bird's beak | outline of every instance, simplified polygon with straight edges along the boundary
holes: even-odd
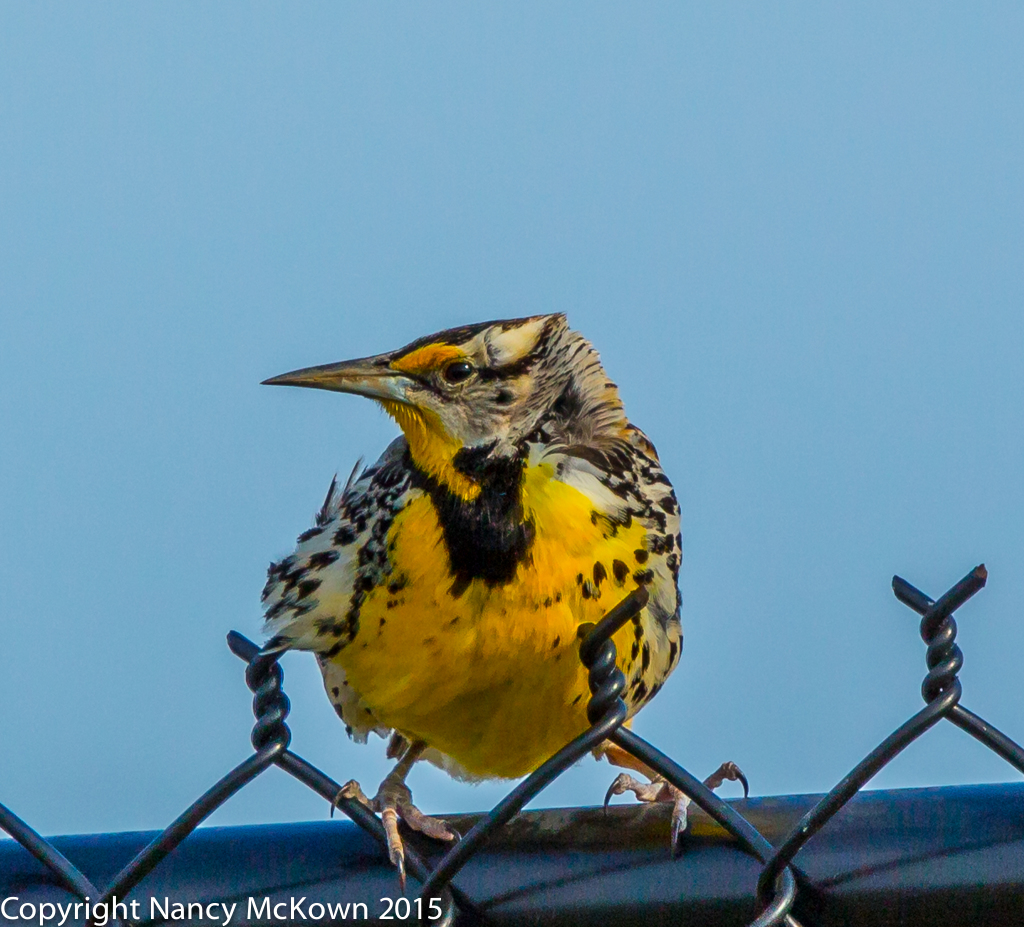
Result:
[[[380,401],[389,401],[410,404],[406,391],[413,380],[408,376],[389,367],[390,355],[377,356],[300,369],[261,381],[263,385],[280,385],[305,387],[357,394]]]

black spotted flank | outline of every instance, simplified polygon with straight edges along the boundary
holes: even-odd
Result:
[[[634,580],[637,584],[642,585],[652,582],[654,577],[653,571],[648,569],[648,570],[634,572],[633,577]]]
[[[407,586],[409,580],[407,575],[401,574],[389,583],[387,587],[388,592],[394,595]]]
[[[607,577],[607,573],[602,563],[598,561],[594,563],[593,572],[593,577],[595,585],[599,587],[602,581],[604,581]]]
[[[340,555],[337,550],[327,550],[312,554],[308,559],[308,565],[310,569],[317,570],[322,569],[336,561]]]
[[[301,544],[323,533],[323,527],[312,527],[298,536],[297,542]]]
[[[637,562],[643,564],[648,560],[649,555],[647,550],[642,549],[638,549],[634,551],[634,556]]]
[[[285,595],[293,589],[306,574],[305,566],[296,562],[295,556],[289,556],[277,563],[271,565],[268,571],[268,579],[263,594],[264,601],[271,594],[279,583],[281,584],[280,594]],[[271,617],[270,611],[266,617]],[[286,604],[282,602],[277,605]]]
[[[321,579],[306,579],[298,583],[298,598],[301,599],[306,597],[313,593],[321,584]]]
[[[616,559],[612,563],[613,574],[617,583],[622,586],[630,574],[630,569],[623,561]]]
[[[357,535],[350,525],[342,525],[335,533],[333,539],[334,546],[346,546],[353,543],[356,539]]]
[[[333,616],[326,616],[314,620],[313,624],[318,635],[322,637],[329,636],[340,638],[344,636],[348,633],[349,627],[347,621],[339,619]]]
[[[283,599],[278,601],[268,608],[265,613],[265,620],[269,622],[275,619],[288,607],[288,603]],[[263,597],[264,599],[268,598],[266,592]]]
[[[362,575],[356,578],[353,585],[354,592],[353,599],[355,599],[357,594],[364,594],[372,590],[376,585],[372,576]]]

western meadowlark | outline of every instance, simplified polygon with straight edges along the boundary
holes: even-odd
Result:
[[[578,659],[579,631],[640,584],[648,587],[649,604],[614,638],[627,687],[624,697],[631,717],[657,693],[681,656],[679,505],[650,440],[627,419],[618,392],[590,343],[556,314],[464,326],[422,338],[393,353],[294,371],[264,382],[360,394],[378,401],[404,432],[377,461],[339,491],[333,481],[313,527],[299,536],[296,552],[271,565],[263,594],[269,650],[299,649],[315,652],[330,699],[352,738],[363,743],[371,731],[391,738],[388,754],[400,760],[371,801],[353,781],[342,791],[380,812],[388,834],[391,859],[405,879],[397,818],[437,839],[456,839],[447,825],[416,810],[403,779],[420,757],[460,778],[522,777],[587,728],[588,678]],[[676,802],[675,830],[685,818],[685,799],[665,782],[639,783],[624,773],[608,791]],[[610,743],[603,752],[616,764],[650,772]],[[723,764],[716,777],[736,778],[732,764]]]

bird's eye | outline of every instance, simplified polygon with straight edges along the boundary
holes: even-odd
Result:
[[[464,381],[473,374],[473,368],[470,363],[463,361],[456,361],[451,363],[444,368],[443,375],[445,380],[450,383],[459,383]]]

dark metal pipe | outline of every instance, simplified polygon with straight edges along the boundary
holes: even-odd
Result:
[[[755,888],[762,865],[706,814],[693,807],[681,857],[673,861],[669,852],[670,806],[615,805],[605,815],[598,807],[524,812],[497,831],[468,861],[457,878],[458,887],[476,902],[478,913],[459,913],[458,925],[657,925],[680,923],[740,927],[755,917]],[[859,793],[801,851],[801,884],[794,913],[816,927],[853,923],[879,925],[948,925],[954,919],[980,927],[1018,922],[1024,907],[1024,783]],[[153,901],[238,903],[231,925],[267,923],[254,915],[267,897],[292,923],[291,900],[307,899],[299,906],[308,918],[311,904],[349,904],[364,903],[372,920],[386,911],[382,899],[399,897],[397,878],[375,840],[350,822],[338,820],[299,824],[197,829],[127,897],[149,922]],[[53,838],[54,845],[95,884],[105,884],[157,835],[134,833]],[[0,840],[0,899],[18,895],[20,903],[76,901],[56,877],[13,841]],[[728,802],[776,846],[821,796],[789,796]],[[466,833],[481,815],[447,817],[455,827]]]

